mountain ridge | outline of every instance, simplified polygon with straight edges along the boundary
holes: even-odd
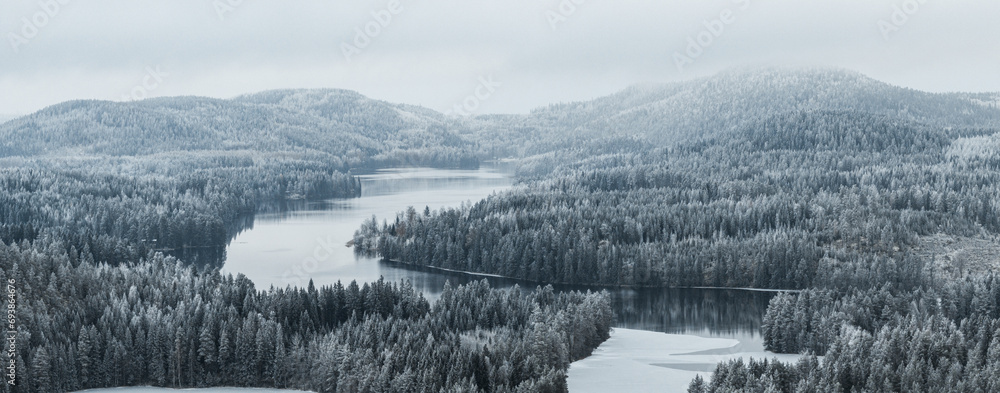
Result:
[[[480,157],[529,156],[554,151],[566,146],[594,145],[594,141],[615,140],[643,141],[661,146],[735,131],[787,113],[822,111],[854,111],[888,116],[940,127],[1000,128],[1000,93],[931,93],[888,84],[848,69],[814,68],[731,69],[712,76],[674,83],[633,85],[613,94],[586,101],[554,104],[534,109],[526,115],[494,114],[455,119],[425,107],[377,100],[346,89],[276,89],[224,99],[191,96],[154,98],[132,102],[85,100],[66,101],[0,124],[0,156],[60,154],[138,155],[183,150],[254,150],[311,151],[334,155],[349,155],[354,150],[369,155],[392,151],[428,149],[439,146],[460,150],[477,150]]]
[[[246,150],[271,151],[310,151],[334,155],[349,155],[356,150],[367,156],[398,150],[415,150],[441,147],[468,151],[470,144],[449,131],[444,118],[403,105],[395,105],[358,95],[315,90],[307,94],[325,96],[312,99],[310,105],[294,105],[284,102],[270,103],[265,95],[288,96],[302,93],[265,92],[261,95],[224,99],[200,97],[165,97],[133,102],[78,100],[60,103],[0,125],[0,156],[33,156],[59,154],[110,155],[114,156],[155,154],[171,151],[217,151]]]

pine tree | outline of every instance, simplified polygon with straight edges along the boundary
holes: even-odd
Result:
[[[688,393],[707,393],[707,389],[706,384],[704,380],[700,375],[695,375],[697,376],[693,379],[688,388]]]
[[[31,368],[31,381],[29,382],[37,392],[54,392],[56,387],[55,380],[52,370],[52,360],[46,347],[42,346],[36,349],[32,355]]]
[[[80,385],[85,389],[93,386],[91,379],[93,362],[91,353],[93,348],[92,340],[88,330],[85,326],[80,329],[77,345],[77,361],[79,368]]]

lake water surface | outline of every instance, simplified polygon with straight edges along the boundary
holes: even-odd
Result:
[[[254,217],[252,226],[238,234],[228,247],[223,273],[244,274],[261,290],[271,286],[306,285],[311,278],[317,286],[355,280],[360,283],[376,281],[381,277],[391,281],[408,280],[430,300],[436,299],[447,280],[454,285],[484,278],[411,267],[356,255],[347,244],[363,221],[375,215],[379,221],[390,220],[411,205],[421,212],[426,206],[434,210],[473,202],[512,187],[512,177],[492,167],[485,166],[478,170],[402,169],[383,170],[361,176],[362,195],[357,198],[307,202],[276,213],[260,213]],[[745,350],[753,351],[763,349],[757,329],[772,293],[736,290],[693,289],[609,289],[618,315],[617,327],[717,338],[731,338],[739,340]],[[530,291],[536,284],[496,278],[487,278],[494,287],[518,286]],[[556,287],[560,290],[573,289],[603,289],[582,287]]]

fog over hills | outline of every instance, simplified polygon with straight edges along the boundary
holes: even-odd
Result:
[[[585,139],[617,137],[639,137],[661,145],[733,130],[778,115],[790,112],[825,110],[856,111],[877,114],[944,127],[1000,127],[1000,107],[995,94],[929,93],[893,86],[848,70],[817,68],[766,68],[747,70],[732,70],[711,77],[684,82],[655,85],[634,86],[612,95],[589,101],[551,105],[531,112],[529,116],[483,116],[483,139],[534,139],[538,133],[556,138]],[[507,133],[503,138],[491,134]]]
[[[488,115],[458,119],[421,107],[374,100],[352,91],[329,89],[267,91],[226,100],[195,97],[158,98],[135,102],[73,101],[55,105],[0,126],[0,155],[77,154],[141,155],[167,151],[214,150],[306,151],[342,156],[428,148],[470,149],[478,142],[482,154],[523,156],[555,150],[564,145],[611,138],[640,139],[660,146],[731,131],[784,113],[822,110],[863,112],[943,127],[997,127],[1000,123],[997,94],[929,93],[889,85],[848,70],[812,68],[730,70],[712,77],[677,83],[630,87],[618,93],[590,101],[549,105],[525,115]]]

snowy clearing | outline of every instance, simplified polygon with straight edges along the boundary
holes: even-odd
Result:
[[[220,387],[208,388],[192,388],[176,389],[156,387],[119,387],[117,388],[107,388],[84,390],[70,393],[315,393],[306,391],[296,390],[257,388]]]
[[[760,351],[743,352],[741,343],[735,339],[711,338],[628,329],[614,328],[610,339],[597,348],[591,356],[571,364],[568,374],[569,389],[571,393],[610,392],[685,392],[690,381],[698,374],[707,380],[718,362],[738,358],[775,358],[787,362],[796,361],[800,355],[781,355]]]

